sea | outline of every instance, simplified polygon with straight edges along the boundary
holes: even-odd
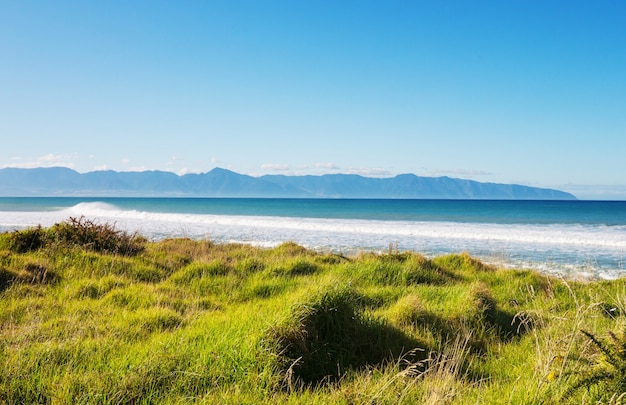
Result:
[[[625,276],[626,236],[626,201],[561,201],[353,199],[150,198],[15,197],[0,198],[0,232],[9,232],[39,225],[46,227],[73,217],[83,216],[101,223],[112,223],[119,230],[139,234],[156,241],[168,238],[206,239],[219,243],[241,243],[271,247],[289,240],[316,251],[352,255],[365,252],[414,251],[429,257],[464,252],[499,267],[537,270],[544,273],[569,278],[596,279],[613,279]]]

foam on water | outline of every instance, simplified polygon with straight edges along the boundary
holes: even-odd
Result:
[[[590,272],[594,277],[613,278],[623,274],[622,262],[626,249],[626,226],[563,224],[536,225],[528,224],[502,224],[344,219],[167,213],[121,209],[111,204],[100,202],[87,202],[56,211],[19,212],[11,211],[0,212],[0,230],[9,230],[39,225],[50,226],[71,217],[85,216],[98,221],[114,223],[118,229],[139,233],[154,240],[173,237],[209,238],[219,242],[241,242],[264,246],[273,246],[291,240],[310,248],[355,253],[361,250],[383,251],[388,249],[390,244],[402,250],[414,250],[430,255],[464,251],[503,266],[534,268],[547,273],[570,275],[583,275]]]

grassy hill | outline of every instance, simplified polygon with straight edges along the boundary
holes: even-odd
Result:
[[[47,229],[37,228],[0,235],[0,402],[11,404],[34,403],[209,403],[320,403],[360,404],[413,403],[500,403],[505,404],[620,403],[626,388],[626,341],[625,337],[626,282],[622,280],[585,283],[548,277],[533,271],[496,269],[462,253],[429,259],[413,252],[364,253],[353,257],[311,251],[289,242],[272,249],[181,239],[152,242],[79,217]]]

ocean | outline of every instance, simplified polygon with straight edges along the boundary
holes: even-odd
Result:
[[[447,200],[315,199],[155,198],[0,197],[0,231],[5,232],[39,225],[49,226],[72,217],[83,216],[101,222],[114,223],[117,229],[139,233],[153,240],[176,237],[212,240],[219,243],[234,242],[270,247],[290,240],[311,249],[349,254],[365,251],[384,252],[390,249],[419,252],[429,257],[450,253],[466,252],[486,262],[505,267],[534,269],[548,274],[579,278],[612,279],[626,275],[624,260],[626,253],[626,201],[519,201]]]

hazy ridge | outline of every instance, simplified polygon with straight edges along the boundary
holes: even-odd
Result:
[[[373,178],[350,174],[309,175],[305,176],[268,175],[257,177],[241,174],[218,167],[206,173],[180,175],[163,171],[126,172],[108,171],[98,171],[80,173],[68,168],[54,167],[29,169],[13,168],[0,169],[0,196],[162,196],[207,197],[328,198],[421,198],[444,199],[510,199],[543,200],[574,200],[576,196],[563,191],[509,184],[486,183],[447,177],[424,177],[411,174],[403,174],[388,178]]]

